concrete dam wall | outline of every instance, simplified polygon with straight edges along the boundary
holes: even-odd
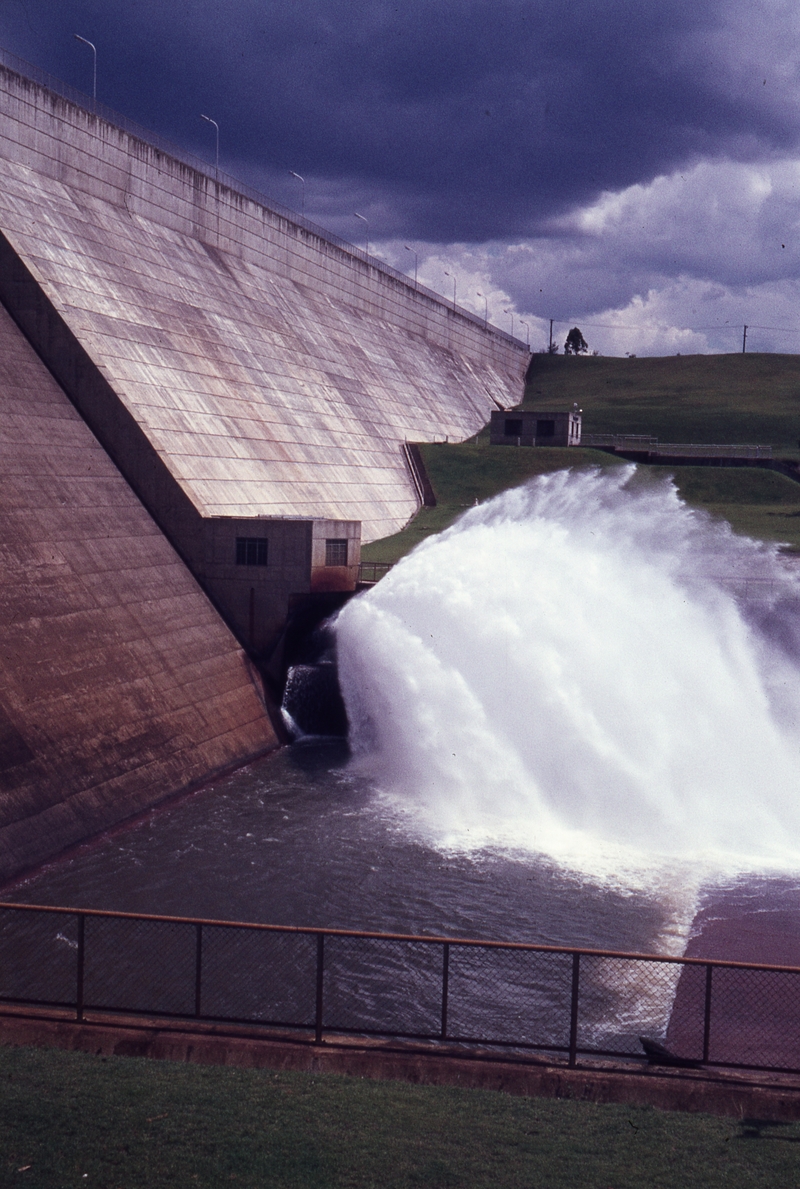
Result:
[[[5,311],[0,310],[0,549],[0,877],[5,877],[145,808],[169,794],[277,746],[257,680],[243,652],[198,585]]]
[[[10,419],[4,425],[2,544],[11,559],[2,580],[8,607],[0,699],[0,875],[9,874],[196,781],[276,745],[276,736],[247,656],[264,671],[282,631],[291,597],[353,589],[361,544],[399,529],[418,508],[402,446],[405,440],[464,439],[485,424],[491,411],[519,401],[528,353],[524,345],[411,283],[378,262],[230,185],[76,101],[35,81],[0,54],[0,300],[3,306],[0,399]]]

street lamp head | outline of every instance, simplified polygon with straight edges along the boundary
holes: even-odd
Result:
[[[213,119],[204,114],[200,113],[200,118],[205,121],[214,126],[215,130],[216,141],[215,174],[216,181],[218,182],[219,178],[219,126],[216,120]]]
[[[295,171],[290,169],[289,174],[301,182],[301,212],[304,217],[305,209],[305,178]]]
[[[414,278],[415,286],[417,283],[418,257],[418,252],[413,248],[406,244],[403,245],[405,249],[413,254],[415,258],[415,269]]]
[[[365,250],[368,256],[369,252],[369,222],[367,218],[361,214],[354,211],[354,216],[365,223]]]
[[[93,53],[93,102],[96,102],[97,78],[97,53],[96,46],[91,41],[76,33],[72,36],[80,42],[90,47]]]

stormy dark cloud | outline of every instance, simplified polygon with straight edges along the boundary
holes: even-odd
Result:
[[[619,189],[708,156],[750,157],[794,146],[798,124],[794,111],[775,100],[775,90],[794,89],[794,79],[777,78],[751,34],[732,69],[729,42],[736,32],[736,7],[725,0],[571,0],[405,0],[403,4],[378,0],[171,2],[100,0],[16,0],[4,9],[0,30],[4,43],[75,84],[89,84],[89,51],[72,40],[75,30],[98,43],[100,96],[124,113],[184,142],[207,148],[197,111],[209,109],[221,125],[223,158],[266,176],[291,167],[332,183],[350,183],[376,202],[376,234],[409,234],[429,241],[476,241],[535,233],[548,219],[609,189]],[[750,77],[740,66],[752,56]]]
[[[794,237],[800,117],[798,71],[792,52],[800,27],[797,7],[779,0],[506,0],[281,0],[59,0],[0,0],[0,43],[83,90],[91,86],[91,54],[72,38],[76,31],[98,44],[98,96],[110,106],[209,158],[213,155],[212,131],[198,119],[202,110],[220,122],[222,166],[297,208],[300,194],[290,169],[305,176],[308,214],[349,239],[361,236],[353,209],[369,216],[371,244],[406,270],[411,262],[403,244],[413,241],[428,280],[447,288],[443,270],[459,277],[465,303],[530,320],[653,310],[689,329],[694,315],[678,295],[702,285],[747,309],[765,302],[760,320],[767,323],[774,294],[794,292],[800,249]],[[701,349],[724,349],[725,333],[718,342],[704,338]]]

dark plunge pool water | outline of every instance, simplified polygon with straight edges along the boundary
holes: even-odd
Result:
[[[456,935],[643,951],[654,949],[666,915],[656,896],[600,886],[532,856],[513,857],[488,853],[472,855],[444,853],[408,835],[402,821],[385,808],[367,781],[349,772],[347,746],[336,740],[300,742],[128,827],[117,830],[2,892],[6,900],[272,923]]]
[[[114,832],[3,891],[2,899],[33,903],[304,926],[512,940],[638,952],[681,952],[688,938],[692,953],[764,961],[797,962],[799,930],[796,879],[750,876],[707,888],[683,901],[683,916],[654,886],[647,891],[580,876],[530,853],[449,853],[421,841],[367,780],[351,771],[342,741],[306,740]],[[494,1038],[493,1043],[564,1047],[570,1018],[570,957],[451,948],[449,1036]],[[329,938],[326,946],[325,1027],[415,1036],[436,1034],[441,1003],[442,953],[436,946]],[[206,928],[203,933],[203,1011],[216,1019],[293,1022],[304,1028],[314,1019],[315,939],[304,936]],[[195,984],[194,926],[91,921],[87,925],[86,1002],[92,1007],[191,1014]],[[588,959],[582,963],[579,1044],[592,1050],[637,1055],[640,1035],[668,1038],[679,967]],[[0,911],[0,996],[74,1004],[78,926],[74,917],[39,917]],[[777,1056],[784,1061],[785,1038],[781,1032]],[[755,1057],[765,1061],[763,1037]]]

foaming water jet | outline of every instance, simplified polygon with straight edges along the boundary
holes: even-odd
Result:
[[[542,855],[588,875],[637,883],[664,880],[685,890],[717,872],[800,867],[800,584],[777,547],[735,536],[728,526],[684,505],[670,480],[653,480],[629,466],[607,470],[552,473],[470,510],[445,532],[424,542],[371,591],[345,606],[337,621],[339,675],[349,717],[355,762],[372,773],[388,802],[435,845],[463,850],[494,848]]]

